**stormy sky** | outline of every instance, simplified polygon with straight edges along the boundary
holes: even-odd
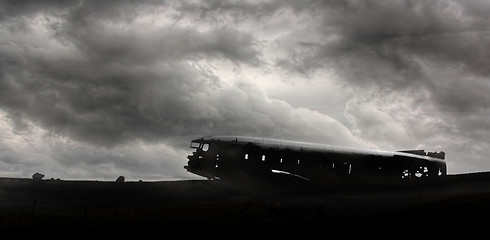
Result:
[[[0,177],[31,177],[34,172],[44,173],[46,178],[112,180],[123,174],[127,180],[171,180],[200,178],[185,171],[190,140],[207,135],[241,135],[266,137],[387,150],[425,149],[429,151],[445,151],[449,174],[490,171],[490,0],[457,1],[438,0],[410,1],[333,0],[321,1],[170,1],[141,1],[71,0],[23,1],[0,1]]]

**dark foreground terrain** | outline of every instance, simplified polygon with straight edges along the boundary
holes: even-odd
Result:
[[[478,173],[451,175],[433,180],[415,179],[401,183],[367,184],[357,184],[338,187],[315,185],[293,181],[270,182],[248,181],[240,183],[236,182],[195,180],[150,182],[122,182],[43,180],[0,178],[0,229],[20,229],[33,230],[37,229],[104,230],[110,229],[167,230],[192,231],[196,229],[214,231],[221,229],[274,229],[315,228],[329,226],[360,224],[378,226],[391,223],[409,224],[454,223],[466,223],[490,216],[490,173]]]

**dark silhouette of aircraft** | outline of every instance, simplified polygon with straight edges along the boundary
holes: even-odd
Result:
[[[254,137],[236,136],[206,136],[191,141],[190,147],[196,150],[188,157],[187,171],[211,179],[234,179],[245,176],[257,179],[275,179],[286,176],[302,180],[318,183],[358,182],[373,179],[404,181],[404,179],[441,177],[447,175],[447,171],[444,152],[426,152],[422,150],[390,151],[361,149],[312,143]]]

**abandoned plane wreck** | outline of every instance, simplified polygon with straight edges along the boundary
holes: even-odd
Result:
[[[307,181],[319,183],[325,183],[335,180],[357,181],[367,179],[401,180],[415,178],[427,178],[438,177],[447,175],[445,152],[426,152],[422,150],[392,151],[369,150],[293,141],[253,137],[237,136],[207,136],[192,140],[190,146],[195,151],[188,157],[187,171],[211,179],[231,179],[241,176],[258,178],[262,177],[271,179],[285,175]]]

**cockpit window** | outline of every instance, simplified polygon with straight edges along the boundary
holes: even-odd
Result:
[[[207,151],[209,148],[209,144],[203,144],[202,149],[203,151]]]
[[[203,151],[207,151],[209,148],[209,144],[207,143],[191,142],[190,147],[196,149],[202,150]]]
[[[196,148],[196,149],[200,147],[201,144],[197,142],[191,142],[190,147],[192,148]]]

